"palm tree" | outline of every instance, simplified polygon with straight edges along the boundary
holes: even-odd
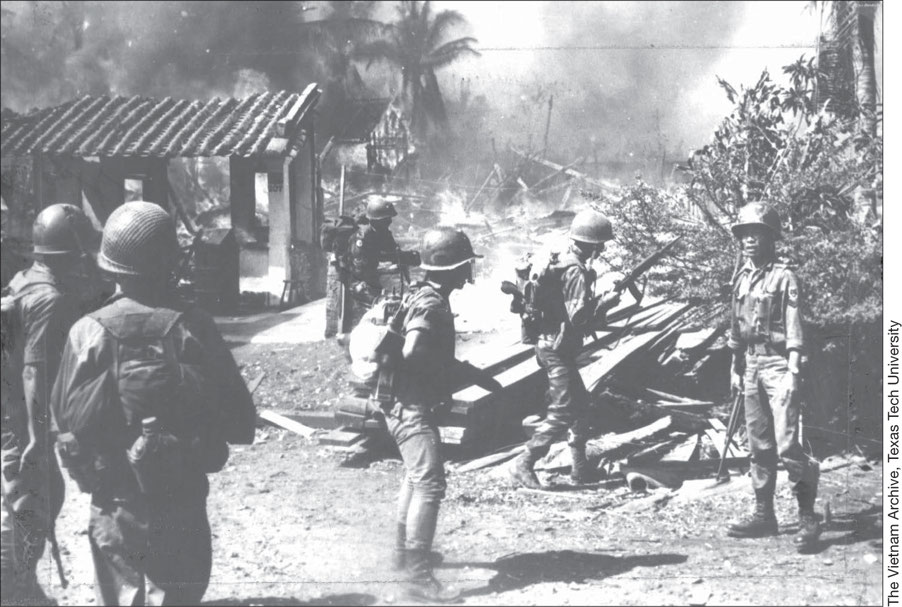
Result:
[[[875,65],[875,38],[874,31],[875,13],[879,3],[868,0],[836,0],[828,2],[814,2],[829,13],[830,33],[822,38],[819,66],[822,75],[818,83],[819,103],[830,100],[840,114],[858,113],[860,131],[871,137],[876,136],[877,130],[876,110],[877,106],[877,87]]]
[[[433,15],[430,1],[403,0],[398,7],[399,20],[390,24],[385,37],[360,44],[354,50],[355,57],[369,61],[384,60],[400,68],[404,100],[411,113],[411,129],[422,138],[428,137],[429,127],[436,125],[443,130],[447,125],[447,116],[436,76],[436,70],[447,66],[468,54],[480,55],[472,46],[478,41],[472,37],[462,37],[447,41],[448,33],[455,27],[466,24],[466,19],[457,11],[445,10]]]

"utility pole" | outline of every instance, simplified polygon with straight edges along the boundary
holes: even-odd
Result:
[[[548,107],[548,111],[544,136],[543,142],[543,146],[542,157],[544,158],[547,152],[548,144],[548,139],[550,126],[551,116],[553,105],[553,94],[549,98]]]

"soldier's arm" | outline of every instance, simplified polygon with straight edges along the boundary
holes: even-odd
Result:
[[[393,235],[390,231],[387,231],[380,235],[378,246],[378,257],[380,261],[393,262],[399,262],[399,247]]]
[[[804,341],[803,320],[800,308],[801,296],[799,282],[794,272],[786,271],[783,283],[783,300],[786,337],[786,347],[788,351],[788,367],[793,374],[798,374],[800,370],[801,351],[804,347]]]
[[[22,455],[23,463],[39,452],[39,448],[46,444],[49,438],[50,424],[50,399],[53,385],[59,366],[60,354],[63,350],[69,326],[74,320],[73,315],[74,303],[64,296],[55,296],[29,298],[28,305],[23,311],[25,343],[24,353],[23,384],[28,421],[29,444],[25,448]]]
[[[574,266],[567,269],[562,278],[563,293],[566,312],[571,323],[577,330],[585,330],[593,319],[595,310],[591,304],[591,294],[583,273],[579,268]]]
[[[211,317],[205,313],[195,310],[194,322],[200,326],[199,331],[212,375],[211,389],[215,391],[212,402],[222,409],[224,424],[224,438],[231,444],[252,444],[254,437],[256,414],[256,409],[251,395],[234,358]]]
[[[728,339],[728,346],[732,353],[731,376],[731,384],[734,390],[738,390],[742,388],[742,378],[745,368],[745,344],[741,337],[740,327],[737,312],[735,299],[736,285],[734,284],[731,293],[731,318],[730,331]]]

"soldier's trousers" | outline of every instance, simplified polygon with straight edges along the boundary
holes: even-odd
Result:
[[[34,580],[37,565],[44,552],[50,530],[62,508],[65,486],[55,455],[49,445],[37,459],[37,463],[20,471],[21,454],[27,443],[26,433],[4,428],[2,432],[2,506],[0,561],[2,565],[2,582],[4,596],[14,593],[17,586]]]
[[[212,539],[206,508],[207,480],[203,477],[204,495],[157,505],[149,504],[146,499],[93,498],[89,524],[89,538],[95,570],[95,594],[99,605],[199,605],[209,583],[212,563]]]
[[[778,458],[785,464],[794,495],[808,495],[812,502],[816,496],[819,474],[819,465],[817,461],[805,453],[799,441],[800,398],[791,396],[790,388],[791,376],[784,356],[747,353],[744,380],[744,403],[751,460],[752,483],[756,493],[768,497],[773,497],[775,489]]]
[[[397,522],[406,528],[406,547],[410,550],[430,550],[434,536],[439,506],[445,494],[446,486],[445,473],[440,451],[441,441],[432,408],[423,406],[411,406],[398,403],[385,417],[388,430],[398,446],[405,468],[405,476],[402,482],[397,509]]]
[[[548,389],[547,394],[548,404],[546,416],[538,426],[527,444],[527,449],[536,457],[542,457],[547,453],[551,445],[567,433],[569,445],[579,447],[584,446],[589,437],[589,430],[587,418],[589,395],[579,373],[576,361],[576,354],[564,351],[557,351],[550,347],[536,345],[536,357],[539,364],[548,376]]]

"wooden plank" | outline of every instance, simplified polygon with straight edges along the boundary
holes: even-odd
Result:
[[[271,424],[288,430],[300,435],[307,437],[311,436],[316,430],[315,429],[288,418],[273,411],[272,410],[258,410],[257,415],[259,418]]]
[[[698,458],[699,451],[699,442],[700,437],[697,433],[689,437],[670,451],[662,456],[658,461],[690,461]]]
[[[468,433],[468,428],[457,426],[438,426],[441,441],[446,444],[460,445],[470,442],[470,437],[471,433]]]
[[[597,460],[608,456],[627,445],[651,438],[670,429],[672,418],[668,415],[646,426],[624,433],[613,435],[607,435],[588,441],[586,448],[586,458]]]
[[[319,437],[319,444],[324,445],[332,445],[344,447],[350,446],[364,439],[364,434],[359,432],[336,429],[324,434]]]
[[[248,383],[247,387],[250,394],[253,395],[253,394],[259,386],[266,375],[266,371],[262,371]]]
[[[620,344],[615,350],[606,352],[596,361],[579,370],[587,389],[590,393],[595,390],[603,379],[630,356],[647,344],[660,334],[656,332],[651,332],[635,336]]]
[[[460,473],[469,472],[485,468],[499,464],[514,458],[526,448],[524,443],[498,453],[492,454],[473,460],[462,465],[457,468],[456,472]]]
[[[337,419],[334,411],[311,410],[293,411],[276,410],[275,412],[287,418],[316,429],[333,429],[337,428],[342,424]]]

